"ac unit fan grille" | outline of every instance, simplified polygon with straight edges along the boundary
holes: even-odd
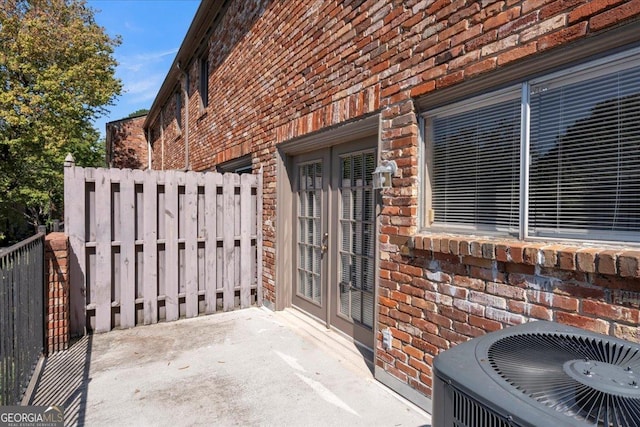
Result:
[[[498,340],[489,347],[488,360],[493,369],[506,381],[526,395],[549,407],[572,417],[600,426],[617,427],[640,426],[640,349],[623,344],[594,338],[561,334],[536,333],[509,336]]]
[[[477,426],[490,427],[511,427],[514,425],[487,408],[479,404],[473,399],[454,389],[452,390],[453,406],[454,427],[473,427]]]

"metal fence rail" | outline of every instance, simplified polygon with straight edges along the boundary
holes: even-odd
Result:
[[[6,249],[0,249],[0,405],[14,405],[19,403],[32,375],[39,358],[43,352],[44,334],[44,232],[34,236]]]

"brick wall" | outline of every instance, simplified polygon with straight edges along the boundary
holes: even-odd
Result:
[[[181,170],[185,169],[185,148],[182,129],[183,124],[181,117],[179,122],[176,113],[176,100],[175,91],[179,90],[181,82],[176,82],[176,86],[173,94],[161,108],[161,112],[156,119],[151,125],[150,129],[151,133],[152,155],[152,169],[163,170],[177,169]],[[183,98],[182,91],[180,91],[181,98]],[[183,106],[183,113],[186,111]]]
[[[379,315],[380,329],[390,328],[393,338],[393,349],[385,350],[379,344],[377,365],[427,394],[431,393],[431,362],[438,353],[466,340],[504,327],[538,319],[555,321],[640,343],[638,324],[640,317],[640,251],[619,249],[599,249],[559,244],[529,243],[513,240],[479,239],[433,235],[416,235],[398,246],[399,251],[391,254],[381,264],[379,298],[380,306]]]
[[[143,126],[146,116],[142,116],[106,123],[107,164],[111,167],[118,168],[141,169],[146,169],[148,164],[148,151],[147,142]]]
[[[48,354],[67,349],[70,341],[69,321],[70,311],[68,265],[68,240],[64,233],[50,233],[45,237],[46,293],[46,323],[45,328],[46,350]]]
[[[426,99],[458,85],[483,78],[517,63],[585,40],[594,42],[616,27],[640,27],[640,1],[615,1],[516,0],[470,2],[459,0],[386,0],[334,1],[312,0],[291,2],[232,0],[203,47],[209,52],[209,108],[201,109],[197,86],[199,70],[195,59],[189,71],[189,144],[192,169],[203,170],[246,154],[252,154],[254,169],[264,167],[263,213],[264,263],[263,285],[266,300],[274,302],[278,287],[274,281],[276,264],[276,144],[373,113],[381,115],[380,144],[382,158],[395,159],[399,167],[393,188],[384,191],[379,233],[380,249],[379,330],[390,327],[395,338],[392,351],[383,351],[378,338],[378,366],[427,395],[431,394],[431,363],[434,355],[453,344],[493,329],[535,318],[548,318],[636,340],[637,305],[626,293],[637,285],[637,255],[595,248],[542,246],[497,240],[467,241],[458,237],[421,236],[419,232],[419,136],[417,100]],[[163,126],[158,119],[154,125],[153,168],[183,167],[184,143],[181,133],[169,132],[173,98],[166,100]]]

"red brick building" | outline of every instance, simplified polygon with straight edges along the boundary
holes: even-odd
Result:
[[[147,169],[149,165],[149,153],[147,139],[143,127],[147,115],[140,115],[106,123],[106,162],[111,167],[137,169]]]
[[[262,278],[266,304],[277,311],[295,305],[329,326],[340,329],[373,352],[376,378],[428,409],[430,405],[433,357],[451,346],[487,332],[536,319],[552,320],[639,342],[640,290],[640,148],[640,1],[490,0],[474,2],[450,0],[268,1],[203,1],[144,124],[152,146],[151,165],[153,169],[233,170],[247,166],[264,173],[263,206],[264,266]],[[373,190],[371,173],[385,159],[397,164],[391,188]]]

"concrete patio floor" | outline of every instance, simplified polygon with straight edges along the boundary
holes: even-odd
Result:
[[[143,425],[188,426],[197,425],[360,426],[422,426],[430,424],[429,415],[391,391],[374,379],[364,359],[355,346],[336,332],[329,331],[294,310],[275,313],[261,307],[87,336],[75,343],[69,351],[55,354],[47,359],[30,403],[36,405],[62,405],[65,409],[66,425],[108,426]]]

